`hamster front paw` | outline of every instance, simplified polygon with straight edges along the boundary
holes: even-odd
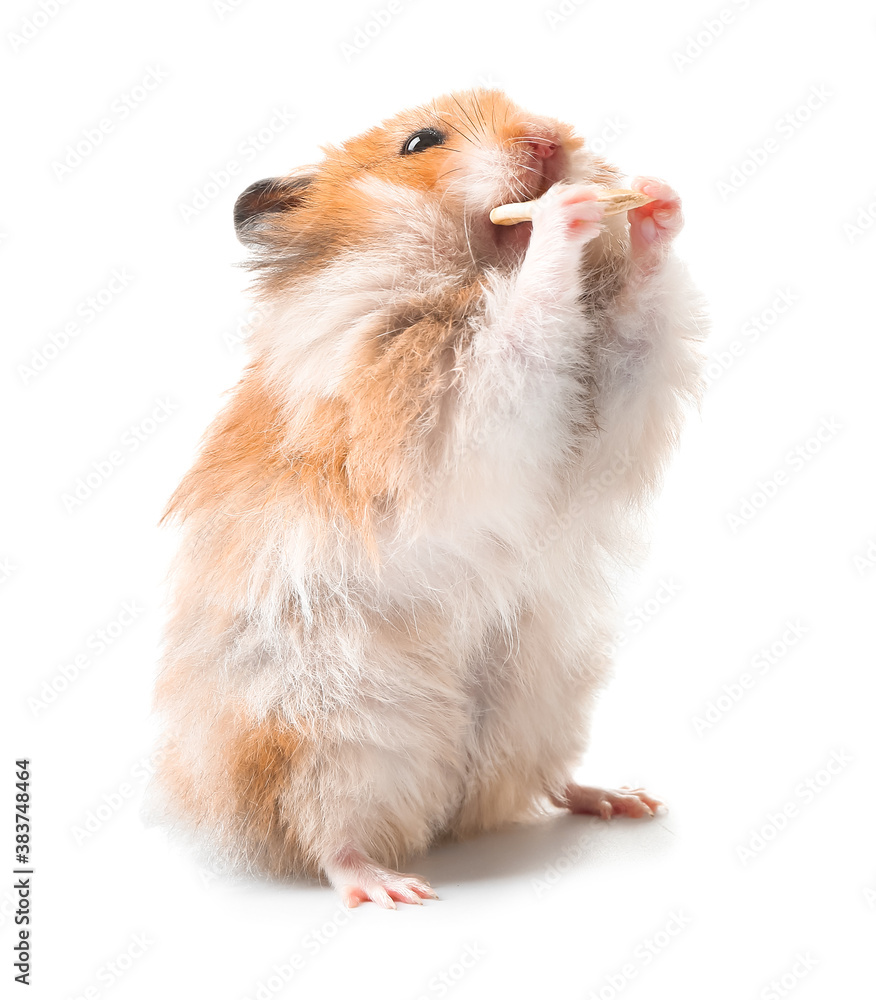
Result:
[[[605,210],[605,204],[596,200],[601,190],[597,186],[581,184],[554,184],[535,204],[532,220],[533,230],[533,240],[550,240],[580,246],[599,235]]]
[[[683,226],[680,197],[668,184],[656,178],[638,177],[632,183],[631,188],[651,196],[654,200],[646,205],[629,211],[631,252],[634,259],[646,267],[655,265],[662,257]]]
[[[337,852],[330,861],[324,864],[324,869],[330,880],[340,893],[343,901],[350,908],[356,907],[362,902],[372,901],[387,909],[396,909],[396,901],[421,905],[424,898],[438,899],[437,895],[427,881],[418,875],[402,874],[378,865],[359,850],[348,847]]]

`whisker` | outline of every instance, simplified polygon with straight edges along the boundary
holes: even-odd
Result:
[[[447,117],[456,113],[448,109],[444,110],[440,110],[433,108],[433,112],[440,122],[444,125],[451,131],[457,131],[461,135],[467,138],[471,141],[474,141],[464,127],[460,124],[452,124]]]
[[[483,112],[477,92],[474,92],[474,99],[475,109],[483,127],[484,132],[486,135],[486,123]]]
[[[490,107],[490,124],[493,129],[494,136],[496,132],[496,100],[494,97]]]
[[[468,223],[468,218],[465,207],[463,210],[463,223],[466,242],[471,260],[474,267],[477,267],[478,263],[473,251],[470,238],[470,229]]]
[[[522,201],[527,200],[528,196],[525,190],[519,180],[513,179],[510,185],[512,192],[517,200]]]
[[[462,167],[456,167],[452,169],[445,171],[440,174],[437,179],[439,181],[443,179],[453,173],[463,169]]]
[[[513,137],[505,141],[510,145],[521,144],[531,142],[545,142],[547,141],[543,135],[522,135],[524,136]]]
[[[474,139],[469,137],[466,133],[465,130],[460,127],[455,128],[445,119],[441,117],[441,115],[436,112],[436,116],[449,130],[458,132],[461,136],[469,141],[473,144],[477,144]]]
[[[468,114],[463,105],[459,102],[457,98],[453,97],[453,99],[475,131],[476,132],[478,131],[478,127]]]

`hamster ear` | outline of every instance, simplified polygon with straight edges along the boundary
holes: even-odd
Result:
[[[300,205],[313,179],[312,168],[305,168],[295,173],[284,177],[265,179],[252,184],[237,198],[234,208],[234,225],[239,240],[246,245],[263,243],[270,215],[294,209]]]

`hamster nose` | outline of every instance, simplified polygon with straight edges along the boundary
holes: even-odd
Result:
[[[548,139],[528,139],[523,145],[527,152],[540,159],[546,159],[554,155],[560,144]]]

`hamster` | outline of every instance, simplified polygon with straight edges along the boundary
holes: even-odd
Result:
[[[162,821],[191,834],[215,856],[255,873],[327,877],[351,907],[369,899],[386,908],[436,897],[426,879],[399,871],[441,838],[464,838],[559,809],[601,815],[651,816],[660,803],[642,790],[581,787],[570,778],[586,747],[592,702],[610,670],[618,585],[642,542],[642,518],[701,386],[703,308],[671,244],[682,223],[679,198],[663,181],[638,177],[631,186],[654,197],[652,204],[606,220],[595,198],[601,186],[620,187],[621,176],[563,122],[524,111],[498,90],[476,90],[442,96],[324,152],[321,162],[251,185],[238,198],[233,215],[238,237],[250,250],[259,319],[250,337],[248,366],[164,515],[180,526],[181,545],[173,571],[172,603],[155,698],[162,729],[152,793]],[[493,226],[488,212],[500,204],[538,199],[530,224]]]

